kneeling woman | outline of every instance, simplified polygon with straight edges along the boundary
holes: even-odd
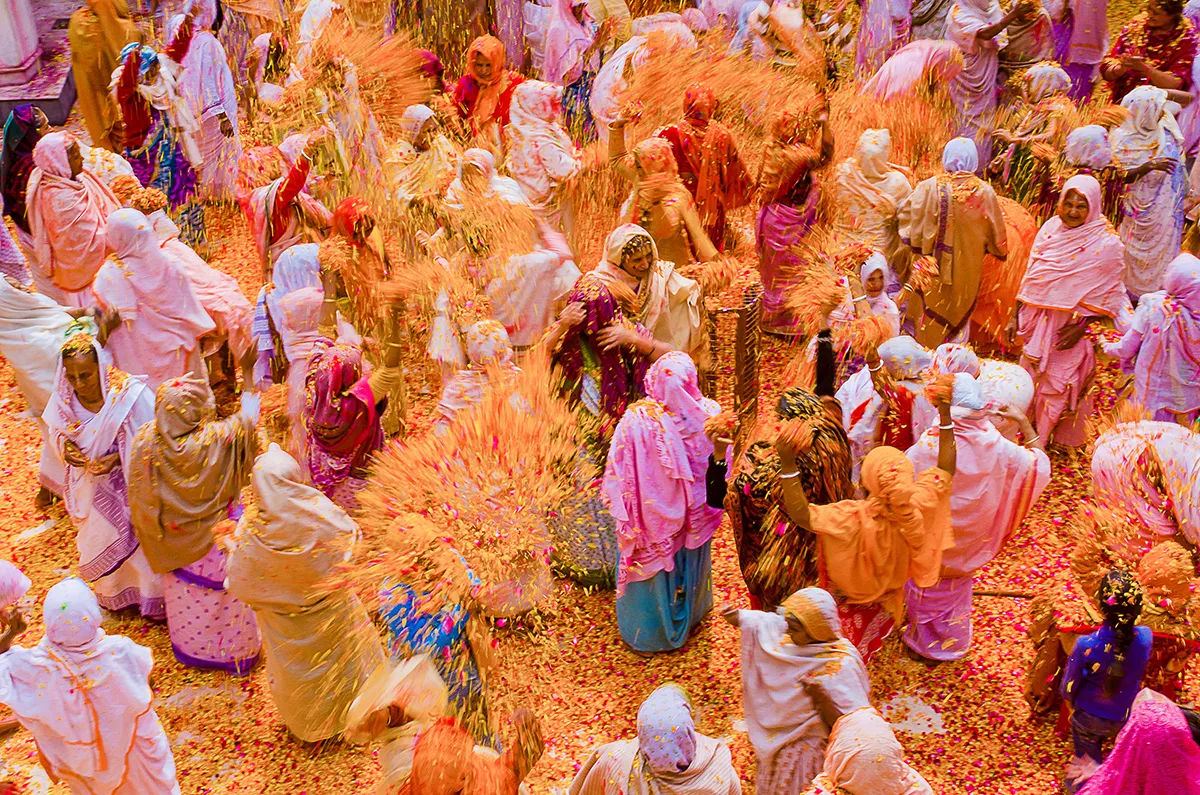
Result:
[[[648,398],[630,406],[615,430],[604,479],[604,492],[616,523],[620,550],[616,604],[618,628],[624,640],[637,652],[661,652],[679,648],[712,605],[710,544],[723,512],[706,506],[704,470],[714,447],[704,433],[704,421],[719,412],[718,404],[701,396],[695,363],[683,352],[670,352],[657,360],[644,379]]]

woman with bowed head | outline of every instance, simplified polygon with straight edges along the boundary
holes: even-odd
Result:
[[[135,209],[120,209],[110,215],[107,227],[108,245],[114,256],[104,263],[96,275],[93,291],[105,313],[102,332],[107,332],[106,347],[110,349],[118,366],[129,372],[145,375],[148,387],[155,389],[166,381],[191,373],[203,373],[200,339],[216,330],[216,324],[204,309],[193,285],[180,265],[160,247],[151,222]]]
[[[573,142],[557,121],[561,107],[563,90],[557,86],[539,81],[526,81],[515,89],[510,113],[511,121],[507,133],[508,168],[540,218],[554,229],[570,235],[574,227],[574,211],[566,200],[565,186],[579,172],[581,164]]]
[[[1088,323],[1107,319],[1126,329],[1131,307],[1121,280],[1125,272],[1122,243],[1102,213],[1101,187],[1092,176],[1076,176],[1065,182],[1056,217],[1044,223],[1034,243],[1008,330],[1010,342],[1023,341],[1022,363],[1035,383],[1034,423],[1041,440],[1073,446],[1083,445],[1086,435],[1085,420],[1091,413],[1090,385],[1096,366],[1093,344],[1084,337]]]
[[[569,795],[623,795],[627,793],[676,793],[680,795],[741,795],[741,785],[738,773],[733,766],[730,750],[724,741],[701,734],[695,730],[693,705],[686,692],[677,685],[667,684],[652,692],[637,711],[637,739],[613,742],[596,748],[576,775],[569,788]]]
[[[895,264],[901,248],[896,222],[898,208],[913,190],[909,180],[905,174],[888,161],[891,151],[891,135],[888,129],[865,130],[856,145],[854,155],[837,167],[835,190],[838,205],[843,211],[838,217],[839,228],[851,239],[864,243],[881,252],[886,259],[884,264]],[[885,285],[894,290],[895,285]]]
[[[924,313],[915,338],[931,350],[945,342],[964,342],[969,335],[969,321],[982,284],[985,255],[991,254],[1001,260],[1007,259],[1008,245],[1006,226],[1000,204],[993,188],[975,175],[980,163],[979,152],[973,140],[959,137],[947,143],[942,156],[943,173],[921,181],[901,206],[898,214],[900,239],[917,254],[932,257],[936,262],[938,274],[931,285],[920,290],[910,281],[897,297],[897,303],[920,298]]]
[[[81,577],[93,584],[100,605],[113,612],[136,606],[143,616],[158,620],[165,617],[163,584],[148,562],[131,524],[128,484],[132,477],[133,440],[141,427],[154,419],[154,395],[141,378],[121,372],[113,365],[111,356],[82,325],[67,329],[69,336],[62,346],[52,392],[43,415],[50,440],[66,465],[62,496],[67,510],[77,528],[76,543],[80,556],[78,570]]]
[[[25,194],[25,209],[32,246],[31,267],[34,283],[39,291],[65,306],[81,307],[91,304],[90,287],[105,258],[109,244],[107,233],[108,217],[120,207],[115,195],[84,167],[78,140],[69,132],[52,132],[43,136],[33,150],[33,169],[29,176]]]
[[[1099,629],[1078,639],[1067,661],[1060,685],[1061,695],[1071,707],[1071,732],[1075,754],[1067,770],[1065,786],[1073,794],[1078,788],[1082,774],[1104,762],[1102,747],[1106,740],[1117,735],[1125,725],[1138,692],[1150,657],[1153,638],[1151,628],[1136,624],[1142,611],[1143,593],[1136,579],[1126,571],[1112,570],[1101,582],[1098,597],[1103,623]]]
[[[82,579],[68,577],[50,588],[43,603],[44,638],[32,649],[11,644],[27,628],[23,617],[17,611],[0,640],[0,703],[10,708],[21,725],[32,733],[42,766],[51,781],[65,783],[72,795],[180,795],[170,742],[155,711],[149,681],[154,664],[151,651],[123,636],[106,634],[102,628],[102,613],[96,597]]]
[[[1104,353],[1118,358],[1124,371],[1134,373],[1134,400],[1156,420],[1173,421],[1186,425],[1194,423],[1200,410],[1200,259],[1186,252],[1179,255],[1167,268],[1163,290],[1142,296],[1128,329],[1118,342],[1103,344]]]
[[[695,364],[685,353],[674,351],[656,360],[645,376],[646,399],[630,405],[615,430],[607,461],[603,489],[616,524],[620,552],[616,608],[618,628],[624,641],[640,654],[680,649],[711,607],[711,539],[721,520],[721,511],[706,505],[703,472],[713,448],[704,431],[705,420],[719,412],[718,404],[701,396]]]
[[[291,732],[306,743],[332,738],[343,731],[349,706],[360,687],[385,658],[380,638],[359,598],[347,590],[323,590],[323,584],[335,571],[338,565],[351,559],[360,530],[352,518],[306,482],[298,462],[273,443],[255,462],[251,479],[256,503],[239,525],[225,575],[230,594],[254,610],[262,635],[271,694],[278,711]]]
[[[1003,437],[992,422],[988,403],[978,382],[970,374],[955,374],[950,413],[957,452],[954,477],[950,493],[950,517],[954,545],[943,552],[941,571],[936,584],[923,588],[911,582],[906,585],[906,602],[909,622],[903,638],[908,648],[923,658],[940,662],[963,658],[971,646],[971,606],[975,573],[998,555],[1020,525],[1050,480],[1050,462],[1029,422],[1021,412],[1003,406],[995,413],[1019,425],[1026,436],[1025,447]],[[906,453],[918,475],[936,465],[940,443],[931,428]]]
[[[260,648],[259,632],[252,612],[225,588],[227,553],[212,531],[219,524],[229,520],[242,489],[247,485],[259,442],[255,428],[259,413],[259,395],[243,392],[240,412],[218,420],[214,396],[203,378],[186,377],[169,380],[158,389],[154,420],[143,425],[134,441],[130,465],[131,521],[153,570],[163,577],[169,634],[174,655],[184,665],[245,676],[257,664]]]
[[[1126,186],[1122,204],[1123,217],[1119,227],[1120,237],[1125,246],[1125,285],[1135,298],[1161,289],[1166,267],[1180,251],[1187,183],[1182,150],[1183,136],[1176,121],[1165,90],[1147,85],[1133,89],[1120,104],[1130,113],[1110,137],[1115,162],[1125,171]]]
[[[853,605],[881,604],[896,620],[903,616],[904,584],[910,580],[921,588],[936,584],[944,551],[952,546],[949,510],[949,494],[956,467],[956,447],[948,395],[938,403],[940,421],[937,465],[917,476],[911,462],[896,448],[885,446],[874,448],[862,462],[862,483],[866,498],[812,506],[798,483],[797,457],[805,453],[814,438],[807,427],[775,442],[781,463],[783,506],[791,522],[816,535],[827,578],[841,600]],[[876,552],[868,558],[860,554],[863,544],[873,544]]]
[[[934,795],[933,789],[921,775],[904,761],[904,749],[897,740],[893,729],[875,708],[866,706],[846,712],[838,709],[829,697],[820,693],[824,685],[819,682],[808,688],[815,692],[824,721],[831,728],[823,763],[823,769],[803,795]]]
[[[820,707],[824,701],[834,705],[840,715],[869,705],[870,686],[863,659],[854,645],[844,638],[835,600],[827,591],[812,586],[798,591],[786,598],[776,613],[723,607],[721,615],[728,623],[740,629],[743,695],[749,734],[757,756],[756,792],[766,795],[782,795],[801,792],[821,772],[831,727],[825,722]],[[820,703],[814,696],[819,693],[823,697]]]

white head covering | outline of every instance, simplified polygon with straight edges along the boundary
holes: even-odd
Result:
[[[1070,77],[1064,70],[1054,63],[1043,61],[1030,68],[1025,75],[1025,91],[1027,98],[1030,102],[1036,103],[1055,95],[1065,94],[1070,87]]]
[[[1165,90],[1151,86],[1140,86],[1125,96],[1121,104],[1130,114],[1113,133],[1110,139],[1114,156],[1119,163],[1127,169],[1146,163],[1164,149],[1166,135],[1174,136],[1176,143],[1182,143],[1183,136],[1171,108],[1179,106],[1170,103]]]
[[[961,409],[970,412],[976,412],[984,410],[988,405],[988,401],[978,381],[968,373],[957,373],[954,377],[954,383],[951,402],[952,408]]]
[[[856,145],[855,156],[860,169],[865,177],[872,182],[876,182],[884,178],[889,174],[888,161],[891,151],[891,143],[890,130],[885,129],[869,129],[863,132]]]
[[[977,146],[973,140],[963,137],[959,137],[948,142],[944,148],[942,160],[943,168],[948,173],[963,172],[974,173],[979,169],[979,158]]]
[[[416,140],[429,121],[435,117],[435,112],[426,105],[419,104],[406,108],[399,122],[404,136],[409,144],[415,144]]]
[[[878,348],[878,354],[883,364],[893,377],[903,380],[910,380],[918,378],[921,372],[930,367],[934,361],[932,355],[914,339],[909,336],[898,336],[884,342]]]
[[[1113,165],[1113,153],[1110,147],[1107,130],[1099,125],[1087,125],[1073,130],[1067,137],[1065,153],[1067,161],[1074,166],[1099,170]]]

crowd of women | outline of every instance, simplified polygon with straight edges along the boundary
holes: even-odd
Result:
[[[975,575],[1001,554],[1053,477],[1049,449],[1081,449],[1093,435],[1099,362],[1116,359],[1138,419],[1104,431],[1095,448],[1128,435],[1161,452],[1093,460],[1095,484],[1122,493],[1133,539],[1116,561],[1174,552],[1183,605],[1196,570],[1200,397],[1200,163],[1200,115],[1192,104],[1197,35],[1181,0],[1150,0],[1109,45],[1105,4],[937,0],[919,5],[863,0],[859,14],[807,0],[703,0],[694,7],[635,18],[622,0],[498,1],[470,9],[310,0],[300,8],[200,0],[128,10],[124,0],[102,0],[71,17],[72,61],[88,143],[27,104],[8,117],[0,163],[0,347],[42,432],[38,506],[62,503],[76,530],[77,572],[45,593],[43,640],[19,647],[28,578],[0,560],[0,700],[35,738],[46,773],[78,793],[179,793],[170,743],[152,708],[149,650],[101,630],[104,609],[164,622],[178,663],[244,677],[263,659],[279,717],[297,739],[377,745],[385,793],[516,793],[544,751],[540,722],[528,708],[513,713],[514,738],[502,743],[488,691],[487,608],[432,595],[425,580],[397,567],[379,594],[329,587],[366,531],[362,499],[382,450],[424,433],[445,435],[534,362],[555,368],[554,392],[579,416],[571,498],[544,519],[554,574],[612,590],[619,638],[639,656],[680,650],[703,623],[721,617],[741,634],[742,702],[760,793],[932,794],[871,699],[868,663],[890,641],[930,667],[970,655]],[[1141,623],[1144,573],[1109,567],[1087,593],[1100,620],[1031,677],[1031,706],[1067,703],[1074,749],[1062,786],[1089,795],[1200,792],[1200,716],[1151,689],[1157,635]],[[689,695],[671,684],[652,691],[637,714],[637,737],[596,748],[569,787],[573,793],[740,793],[742,778],[724,741],[698,733]],[[681,85],[682,117],[632,141],[640,111],[626,96],[638,73],[681,51],[811,78],[814,100],[768,107],[753,147],[710,84]],[[706,388],[725,366],[709,314],[737,261],[754,261],[761,288],[759,325],[797,360],[757,424],[722,408]],[[840,160],[830,95],[849,91],[862,103],[949,102],[953,134],[941,135],[941,169],[892,159],[912,144],[889,128],[867,129]],[[413,102],[395,115],[336,43],[367,31],[383,43],[405,29],[431,49],[402,52]],[[213,213],[241,214],[263,283],[253,300],[210,262]],[[713,604],[712,543],[728,517],[750,608]],[[601,172],[629,189],[620,208],[589,206],[579,185]],[[260,394],[278,384],[287,394],[281,423],[261,423]],[[410,395],[440,393],[431,429],[409,420]],[[595,263],[580,260],[596,218],[615,217]],[[245,146],[265,128],[277,144]],[[485,585],[456,550],[475,591]]]

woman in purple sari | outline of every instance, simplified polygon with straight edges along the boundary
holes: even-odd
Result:
[[[4,126],[2,155],[0,153],[0,191],[3,197],[3,214],[11,218],[17,229],[17,239],[27,256],[35,250],[26,210],[26,186],[34,169],[33,150],[44,134],[50,130],[49,123],[42,111],[31,104],[17,106],[10,114]]]
[[[808,233],[817,220],[819,191],[815,172],[830,162],[834,149],[834,143],[828,120],[827,104],[819,110],[816,120],[820,127],[820,141],[816,150],[804,143],[804,117],[791,111],[782,111],[773,122],[773,139],[766,155],[759,190],[760,210],[757,217],[756,234],[758,243],[759,267],[763,288],[761,328],[769,333],[792,337],[800,333],[796,320],[787,306],[786,294],[792,283],[792,272],[800,263],[794,248]]]
[[[385,440],[381,419],[387,407],[387,398],[400,378],[401,347],[398,343],[398,319],[393,315],[389,324],[380,368],[370,373],[365,372],[361,346],[335,342],[334,320],[336,308],[335,290],[329,274],[323,274],[326,289],[319,334],[311,353],[305,391],[304,425],[307,438],[308,465],[313,484],[339,507],[349,512],[358,509],[357,493],[365,484],[368,465],[373,454],[382,448]]]
[[[584,585],[612,587],[618,555],[614,521],[600,495],[598,473],[603,472],[613,432],[628,406],[644,396],[643,380],[651,364],[672,349],[664,343],[656,341],[644,327],[630,323],[613,288],[590,273],[581,278],[567,298],[568,306],[581,306],[584,319],[566,329],[553,353],[552,363],[559,368],[572,401],[579,406],[583,425],[580,464],[577,475],[578,497],[561,506],[558,518],[551,523],[556,567]]]

